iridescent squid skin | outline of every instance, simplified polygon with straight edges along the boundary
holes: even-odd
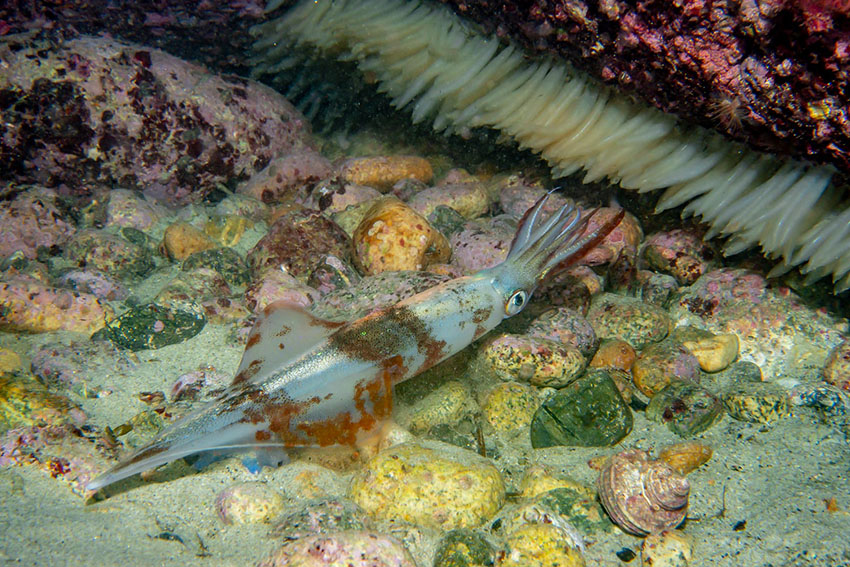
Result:
[[[583,215],[569,203],[547,218],[541,218],[549,193],[532,207],[520,222],[507,258],[500,264],[472,275],[445,282],[393,305],[347,323],[325,321],[289,304],[270,304],[251,331],[239,369],[229,389],[207,405],[193,411],[162,431],[153,441],[87,485],[88,490],[97,490],[123,479],[183,457],[207,451],[270,447],[294,448],[339,445],[357,446],[391,416],[393,386],[445,360],[524,308],[541,279],[573,263],[607,236],[620,222],[623,212],[590,234],[582,236],[591,214]]]

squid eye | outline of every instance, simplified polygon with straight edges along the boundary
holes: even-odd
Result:
[[[509,316],[515,315],[523,309],[528,299],[528,295],[526,291],[519,288],[512,293],[505,305],[505,313]]]

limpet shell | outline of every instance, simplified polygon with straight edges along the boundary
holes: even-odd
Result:
[[[626,531],[635,535],[643,536],[653,532],[676,527],[684,521],[687,510],[690,485],[687,479],[665,462],[652,460],[647,452],[635,449],[625,451],[611,457],[603,468],[597,481],[597,486],[601,502],[613,521]]]

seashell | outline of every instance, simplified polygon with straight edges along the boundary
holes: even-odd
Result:
[[[664,461],[651,460],[647,452],[640,450],[627,450],[611,457],[601,471],[597,481],[597,487],[603,506],[614,522],[627,532],[642,536],[654,532],[677,527],[686,517],[690,485],[687,479]]]

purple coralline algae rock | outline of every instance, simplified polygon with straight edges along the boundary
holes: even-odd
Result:
[[[106,226],[125,227],[131,227],[142,231],[150,229],[153,225],[167,215],[167,211],[155,203],[148,202],[142,195],[134,191],[123,189],[114,189],[109,192],[109,201],[106,207]]]
[[[233,77],[224,78],[158,50],[97,37],[83,36],[54,45],[36,41],[17,45],[3,56],[7,71],[0,75],[0,93],[5,115],[0,127],[0,162],[5,163],[0,178],[17,182],[77,188],[76,192],[92,190],[90,186],[138,188],[157,198],[180,203],[197,201],[220,184],[236,179],[246,179],[266,166],[275,157],[309,145],[309,128],[302,116],[282,96],[257,83]]]
[[[285,269],[288,273],[305,282],[322,258],[329,254],[346,261],[351,260],[351,247],[350,238],[337,224],[311,209],[299,208],[288,212],[279,217],[271,227],[267,235],[262,238],[248,254],[247,261],[255,277],[261,278],[267,271]]]
[[[102,300],[115,301],[120,301],[126,299],[129,295],[129,290],[123,285],[104,274],[95,270],[75,270],[66,273],[58,278],[58,283],[62,286],[78,292],[90,294]]]
[[[545,312],[532,321],[527,332],[530,336],[557,341],[575,347],[586,357],[593,357],[600,343],[593,328],[584,316],[576,310],[565,307],[559,307]]]
[[[471,274],[483,269],[494,266],[504,261],[507,255],[516,230],[516,221],[508,215],[502,215],[484,221],[471,221],[466,224],[464,229],[452,235],[450,242],[452,249],[452,255],[451,264],[457,267],[467,274]]]
[[[128,241],[121,237],[103,230],[87,229],[76,233],[66,246],[64,252],[64,257],[82,268],[93,268],[118,279],[130,279],[144,276],[155,267],[151,252],[145,247]]]
[[[321,296],[318,291],[306,285],[290,274],[282,270],[269,270],[259,279],[255,280],[245,293],[246,306],[254,313],[259,313],[272,303],[279,301],[285,301],[291,304],[307,308]]]
[[[74,226],[65,220],[56,205],[56,195],[52,190],[40,187],[35,187],[15,196],[13,200],[0,203],[0,260],[20,250],[26,258],[34,259],[38,248],[62,245],[74,232]],[[3,127],[0,123],[0,156],[3,148],[2,133]],[[6,161],[0,158],[0,164]]]
[[[238,193],[250,196],[268,204],[275,203],[290,203],[301,191],[332,174],[332,168],[329,160],[317,152],[309,148],[305,148],[274,159],[261,171],[252,176],[249,180],[238,188]]]
[[[415,567],[416,564],[403,545],[390,536],[364,531],[347,531],[323,535],[315,535],[297,539],[286,543],[265,560],[259,563],[257,567],[283,567],[287,566],[320,567],[331,565],[345,565],[349,567]]]
[[[644,244],[643,255],[651,267],[661,272],[674,276],[680,285],[689,285],[710,268],[710,262],[714,256],[710,245],[703,242],[701,236],[680,228],[669,231],[658,232],[648,236]]]

